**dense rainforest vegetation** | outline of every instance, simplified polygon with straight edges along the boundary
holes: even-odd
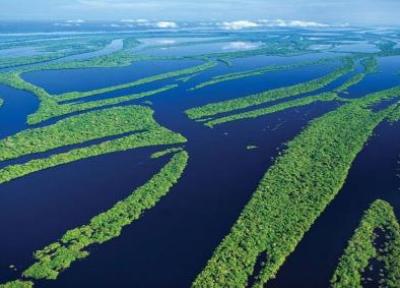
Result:
[[[208,104],[201,107],[190,109],[186,111],[187,115],[192,119],[199,119],[237,110],[246,108],[257,105],[299,95],[316,91],[328,85],[334,81],[350,72],[354,69],[354,63],[352,59],[346,58],[342,67],[327,75],[313,80],[298,84],[266,91],[258,94],[242,97],[237,99],[229,100],[217,103]]]
[[[186,139],[181,135],[162,127],[154,121],[152,116],[153,112],[151,109],[143,106],[129,106],[125,108],[115,108],[99,112],[94,112],[60,121],[55,124],[46,127],[28,130],[16,135],[5,139],[2,143],[5,153],[3,159],[15,158],[25,154],[41,152],[50,149],[63,146],[67,144],[74,144],[95,138],[113,135],[122,137],[110,140],[106,140],[100,143],[69,150],[42,158],[32,159],[23,163],[13,164],[0,169],[0,183],[7,182],[34,172],[79,160],[104,154],[143,147],[177,144],[186,142]],[[21,150],[14,147],[18,147],[21,142]],[[98,120],[107,120],[111,121],[98,122]],[[115,123],[119,125],[115,131]]]
[[[200,89],[209,86],[221,83],[228,81],[238,80],[239,79],[263,75],[269,72],[289,70],[298,68],[302,68],[314,65],[323,64],[327,63],[332,62],[337,59],[322,58],[323,59],[312,61],[302,62],[293,64],[281,65],[273,65],[261,68],[251,70],[242,72],[237,72],[214,76],[211,80],[204,82],[199,84],[194,87],[190,88],[191,91]]]
[[[398,287],[400,280],[400,226],[392,207],[388,202],[381,200],[376,200],[366,212],[352,238],[350,239],[347,247],[332,278],[332,287],[338,288],[351,287],[362,287],[367,284],[367,279],[363,279],[363,273],[371,263],[372,258],[383,263],[384,271],[375,271],[376,275],[380,278],[377,282],[383,287]]]
[[[274,278],[279,268],[317,218],[342,187],[352,163],[371,135],[377,125],[387,117],[392,107],[379,112],[374,112],[366,107],[387,97],[393,97],[400,92],[400,87],[396,88],[365,96],[356,101],[345,105],[313,121],[302,133],[289,143],[285,153],[277,159],[275,165],[269,170],[261,181],[252,198],[246,206],[230,232],[217,248],[205,268],[193,283],[193,287],[245,287],[249,277],[252,273],[258,256],[262,253],[267,253],[267,258],[257,278],[254,287],[263,287],[268,280]]]
[[[23,272],[23,278],[42,279],[56,279],[59,273],[66,269],[75,261],[86,257],[90,254],[84,249],[95,244],[101,244],[114,238],[119,236],[123,228],[139,218],[144,212],[154,206],[171,188],[180,179],[188,160],[188,153],[181,151],[172,156],[171,160],[155,175],[146,183],[142,186],[134,190],[131,195],[117,203],[110,209],[92,218],[88,224],[66,232],[57,243],[55,242],[36,252],[35,255],[36,263]]]
[[[0,140],[0,186],[33,173],[107,154],[153,147],[148,161],[165,160],[165,165],[141,186],[131,188],[129,196],[109,205],[108,209],[85,220],[84,224],[51,238],[46,246],[35,252],[32,262],[14,271],[14,277],[1,284],[0,288],[27,288],[46,280],[55,280],[75,262],[87,258],[95,247],[123,235],[125,227],[140,220],[168,194],[172,195],[178,183],[192,167],[188,161],[198,160],[193,142],[214,144],[218,141],[200,142],[205,137],[228,137],[237,130],[242,132],[255,125],[255,118],[268,119],[274,113],[279,121],[295,110],[310,107],[316,103],[332,106],[329,111],[309,118],[299,134],[290,136],[282,153],[277,146],[275,158],[255,183],[252,193],[229,224],[224,238],[209,251],[210,257],[191,279],[193,287],[266,287],[315,222],[343,187],[354,161],[381,123],[400,121],[400,87],[396,81],[379,78],[384,84],[371,88],[375,93],[365,93],[365,83],[388,67],[381,60],[400,55],[396,42],[388,39],[398,36],[391,34],[384,37],[371,33],[353,33],[313,37],[305,31],[269,37],[259,34],[241,35],[221,33],[214,39],[194,39],[147,46],[135,36],[123,33],[53,38],[30,36],[21,41],[13,36],[5,36],[0,49],[29,48],[34,44],[39,54],[15,57],[0,57],[0,84],[35,95],[40,107],[26,118],[26,125]],[[377,272],[379,285],[395,288],[400,280],[399,267],[400,227],[391,203],[377,199],[365,213],[342,255],[331,279],[331,287],[361,287],[368,284],[368,274],[377,262],[382,268]],[[157,61],[190,61],[193,66],[162,72],[155,71],[149,76],[87,91],[68,90],[62,94],[51,93],[25,76],[32,72],[81,69],[86,72],[96,68],[131,67],[134,74],[136,62]],[[149,50],[192,47],[198,44],[221,44],[227,43],[258,43],[253,49],[206,52],[193,55],[145,54]],[[269,86],[265,78],[289,71],[301,72],[322,67],[326,73],[316,78],[286,86]],[[246,96],[232,98],[229,89],[211,99],[201,93],[211,93],[217,84],[229,85],[237,81],[241,85],[247,85],[253,76],[260,80],[260,93],[248,92]],[[347,52],[335,51],[342,43],[362,41],[375,46],[380,52]],[[262,143],[244,134],[240,148],[250,155],[265,151]],[[270,62],[266,65],[246,66],[246,60],[264,56],[277,56],[285,64]],[[269,123],[263,123],[263,141],[269,142],[273,130],[283,129],[280,121],[274,129],[267,130]],[[0,95],[0,112],[5,111],[7,103],[14,95]],[[171,94],[171,105],[180,97],[178,108],[162,102]],[[106,52],[113,41],[122,41],[121,47]],[[164,120],[169,114],[180,114],[170,122]],[[155,40],[165,35],[156,33],[148,39]],[[124,91],[136,87],[141,91],[133,93]],[[155,84],[156,88],[146,88],[146,84]],[[188,37],[177,33],[175,37]]]
[[[137,99],[163,92],[176,87],[176,85],[169,85],[152,91],[148,91],[129,96],[121,96],[120,98],[106,99],[90,103],[85,103],[81,105],[62,104],[62,102],[90,97],[92,96],[129,88],[137,86],[184,75],[192,74],[212,68],[216,64],[212,62],[208,62],[191,68],[174,71],[148,77],[128,83],[86,92],[71,92],[60,95],[52,95],[43,89],[23,80],[20,75],[23,71],[8,73],[0,73],[0,83],[33,93],[40,99],[40,106],[38,111],[34,114],[29,116],[28,123],[32,124],[36,124],[54,117],[74,112],[86,110],[108,105],[113,105],[128,101]]]

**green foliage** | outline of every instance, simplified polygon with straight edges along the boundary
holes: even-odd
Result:
[[[70,69],[74,69],[97,68],[107,68],[116,67],[127,66],[131,65],[134,61],[142,60],[142,58],[136,55],[129,51],[121,50],[110,54],[99,56],[84,60],[77,60],[65,62],[57,63],[48,63],[40,65],[36,65],[33,69],[29,69],[30,71],[35,70],[47,70]]]
[[[40,102],[39,111],[43,110],[52,111],[57,111],[58,105],[49,93],[42,88],[25,81],[20,77],[21,72],[8,72],[4,73],[0,73],[0,83],[21,90],[25,91],[30,92],[37,96]],[[30,123],[31,125],[35,123]],[[29,119],[28,122],[29,123]]]
[[[45,61],[48,61],[64,56],[63,54],[58,54],[60,55],[42,55],[30,56],[10,57],[4,57],[0,58],[0,69],[23,65],[33,64]]]
[[[305,39],[300,39],[293,35],[289,35],[289,37],[287,37],[276,39],[260,39],[263,43],[259,48],[246,50],[241,50],[229,52],[215,52],[203,54],[197,56],[198,58],[209,59],[215,59],[219,61],[223,60],[225,62],[229,65],[231,59],[243,58],[261,55],[277,55],[281,56],[298,55],[305,52],[305,48],[308,46]]]
[[[251,77],[263,75],[269,72],[287,70],[306,67],[308,66],[326,63],[326,62],[335,60],[337,59],[321,59],[316,61],[310,61],[292,64],[284,65],[271,65],[261,68],[246,71],[231,73],[215,76],[211,80],[201,83],[190,89],[190,91],[197,90],[209,86],[224,82],[241,79]]]
[[[388,121],[393,122],[395,122],[400,121],[400,105],[397,105],[393,110],[388,117]]]
[[[364,68],[364,72],[363,73],[359,73],[355,75],[349,79],[339,87],[334,90],[337,92],[344,92],[348,90],[351,87],[363,81],[365,77],[368,73],[369,74],[376,72],[378,68],[378,64],[376,58],[372,57],[361,59],[361,63]]]
[[[88,59],[56,62],[43,63],[30,67],[25,67],[23,71],[49,70],[64,69],[101,68],[123,66],[127,66],[132,64],[132,62],[139,60],[143,60],[147,57],[139,56],[133,53],[132,49],[140,43],[135,38],[129,37],[124,39],[123,40],[123,49],[109,54],[98,56],[93,57]],[[107,41],[113,40],[117,37],[121,37],[121,35],[112,38]],[[108,43],[104,43],[103,46],[106,44]]]
[[[34,286],[33,282],[29,281],[25,281],[18,280],[10,282],[4,284],[0,284],[0,288],[32,288]]]
[[[126,120],[126,124],[131,125],[131,121],[134,123],[132,127],[133,131],[140,131],[140,133],[136,133],[120,138],[113,140],[105,141],[99,144],[92,145],[62,153],[39,159],[35,159],[25,163],[8,166],[0,170],[0,183],[4,183],[37,171],[73,162],[79,160],[114,152],[159,145],[170,145],[183,143],[187,141],[183,136],[162,127],[155,122],[152,116],[153,112],[150,108],[141,106],[134,106],[130,112],[132,119],[127,120],[125,114],[119,121],[117,112],[113,117],[110,111],[111,118],[122,123]],[[42,143],[43,147],[36,148],[36,151],[41,150],[61,144],[59,141],[63,140],[63,135],[57,135],[57,129],[53,128],[47,128],[45,135],[49,136],[54,134],[55,142],[48,138],[49,143],[43,143],[45,140],[40,132],[33,132],[34,137],[39,137],[39,140],[31,139],[28,143],[22,144],[27,150],[32,152],[34,148],[29,143]],[[89,135],[79,136],[79,127],[72,127],[74,129],[70,135],[74,135],[81,140],[85,139]],[[102,133],[107,133],[112,127],[113,122],[111,121],[98,130]],[[28,137],[29,134],[21,134],[17,138],[19,143]],[[67,120],[69,125],[76,124],[76,120]],[[65,125],[64,120],[58,127]],[[12,148],[10,147],[10,154],[12,155]],[[24,153],[23,149],[17,153]],[[93,125],[101,125],[98,123],[93,123]],[[71,142],[73,140],[64,140]],[[127,130],[127,128],[118,128],[123,129]],[[120,111],[117,109],[112,111]]]
[[[88,247],[95,244],[101,244],[119,236],[123,228],[141,217],[144,212],[155,206],[158,201],[169,192],[181,176],[187,164],[188,156],[187,152],[181,151],[174,155],[168,163],[155,175],[145,184],[134,191],[125,199],[117,203],[110,209],[92,218],[88,224],[82,226],[66,232],[59,241],[53,243],[35,253],[36,262],[22,273],[25,278],[41,279],[56,279],[59,273],[68,268],[72,263],[89,255],[85,250]]]
[[[197,74],[193,74],[188,76],[182,77],[177,79],[177,81],[181,81],[182,83],[186,83],[193,79],[194,78],[200,75],[200,73],[195,73]]]
[[[176,88],[179,86],[175,84],[171,84],[157,89],[129,95],[109,98],[101,100],[86,102],[79,103],[63,104],[41,105],[38,111],[28,117],[28,124],[36,124],[41,122],[55,117],[64,115],[76,112],[80,112],[92,109],[96,109],[108,106],[124,104],[124,103],[135,100],[156,95]]]
[[[217,64],[214,62],[208,62],[203,64],[184,69],[168,72],[151,76],[144,78],[131,82],[123,84],[94,90],[86,92],[69,92],[61,95],[57,95],[56,98],[57,101],[62,101],[80,99],[86,98],[91,96],[110,92],[123,89],[131,88],[137,86],[154,82],[167,79],[181,76],[195,74],[212,68]]]
[[[151,109],[138,106],[128,106],[126,107],[118,107],[105,110],[86,113],[59,121],[52,125],[33,129],[28,129],[7,138],[0,140],[0,161],[14,158],[33,153],[44,152],[56,148],[64,146],[82,143],[92,140],[111,136],[115,136],[130,132],[137,132],[159,128],[157,124],[152,118],[153,113]]]
[[[80,100],[100,94],[112,92],[118,90],[125,89],[158,81],[185,75],[189,75],[198,73],[214,67],[217,64],[214,62],[207,62],[193,67],[155,75],[131,82],[119,85],[83,92],[71,92],[60,95],[52,95],[43,89],[26,81],[21,78],[22,71],[4,73],[0,73],[0,83],[36,94],[40,101],[40,106],[37,112],[28,117],[28,124],[36,124],[48,119],[70,113],[80,111],[96,108],[108,105],[113,105],[161,93],[177,87],[177,85],[168,85],[159,89],[144,92],[136,94],[91,102],[87,103],[71,104],[60,104],[60,102],[74,100]]]
[[[151,159],[155,159],[163,157],[170,154],[175,153],[182,151],[183,151],[183,148],[181,147],[172,147],[174,148],[170,148],[160,151],[156,152],[151,155]]]
[[[346,99],[339,98],[336,93],[342,92],[362,81],[367,74],[376,71],[377,67],[377,63],[375,58],[370,57],[362,59],[362,64],[366,72],[358,74],[352,77],[339,87],[335,89],[335,92],[327,92],[312,96],[305,97],[285,102],[264,108],[261,108],[249,111],[223,116],[218,118],[218,116],[199,119],[196,120],[203,122],[206,126],[213,127],[217,125],[238,120],[255,118],[292,108],[308,105],[320,101],[332,101],[336,100],[345,101],[350,101]],[[232,101],[237,101],[235,100],[230,100],[221,103],[221,104]],[[195,108],[187,111],[189,112],[198,108]],[[291,89],[292,85],[286,88]],[[252,96],[248,96],[243,98],[254,97]],[[283,87],[277,90],[285,89]],[[382,97],[381,93],[378,97]],[[275,89],[270,91],[276,91]]]
[[[254,287],[263,287],[268,280],[274,278],[279,268],[284,262],[286,258],[295,248],[306,232],[340,190],[347,176],[350,166],[367,141],[377,125],[387,116],[389,109],[376,113],[366,108],[370,105],[388,97],[393,97],[395,91],[399,92],[400,87],[391,89],[368,95],[359,100],[345,105],[313,121],[305,130],[289,143],[286,151],[267,172],[261,181],[252,198],[244,209],[229,233],[217,248],[207,265],[194,282],[192,287],[245,287],[249,276],[253,274],[253,270],[258,256],[262,253],[268,254],[266,261],[257,277]]]
[[[340,259],[339,264],[335,272],[331,281],[332,287],[337,288],[358,287],[362,288],[362,274],[372,259],[376,259],[383,262],[387,275],[384,280],[383,287],[399,287],[400,279],[400,226],[390,204],[382,200],[376,200],[366,212],[361,221],[360,225],[355,232],[354,236],[350,240],[344,254]],[[387,238],[383,251],[379,250],[374,243],[376,237],[375,232],[377,228],[383,231]]]
[[[312,92],[322,88],[326,86],[354,69],[354,64],[352,60],[347,57],[344,66],[325,76],[309,81],[291,86],[269,90],[261,93],[243,97],[236,99],[213,103],[187,110],[186,113],[191,119],[200,119],[200,118],[213,116],[218,114],[246,108],[257,105],[277,100]]]
[[[294,108],[308,105],[316,102],[323,101],[329,101],[338,100],[337,93],[328,92],[317,95],[301,98],[268,107],[254,110],[246,112],[240,113],[235,114],[206,121],[205,124],[210,127],[213,127],[217,125],[225,123],[239,120],[256,118],[262,116],[285,110],[290,108]]]
[[[226,65],[226,66],[231,67],[233,65],[232,61],[231,61],[228,59],[222,58],[218,58],[217,61],[218,61]]]
[[[363,65],[365,73],[367,73],[368,74],[377,72],[379,67],[378,68],[378,63],[376,57],[369,57],[362,60],[361,63]]]
[[[337,91],[338,93],[347,91],[349,88],[359,83],[365,78],[366,74],[364,73],[358,73],[349,79],[339,87],[335,89],[336,93]]]
[[[157,89],[129,95],[94,101],[81,103],[59,104],[60,99],[55,96],[48,93],[42,88],[32,84],[22,79],[19,72],[14,72],[10,73],[0,73],[0,83],[22,90],[30,92],[39,97],[40,105],[38,111],[28,117],[28,124],[36,124],[54,117],[76,112],[113,105],[122,104],[122,103],[138,99],[151,96],[176,88],[177,84],[168,85]]]
[[[21,71],[16,71],[18,72],[4,72],[0,73],[0,83],[6,85],[10,86],[17,89],[26,91],[30,92],[34,94],[38,97],[40,101],[50,101],[52,96],[48,93],[42,88],[25,81],[20,77]]]
[[[353,160],[382,120],[398,121],[400,117],[399,106],[394,105],[380,112],[370,111],[371,106],[386,99],[392,99],[400,93],[400,86],[368,95],[360,99],[340,99],[337,94],[362,81],[366,74],[376,72],[378,67],[377,59],[361,54],[352,58],[345,58],[343,66],[323,77],[302,83],[236,99],[214,103],[186,111],[188,116],[211,127],[227,122],[253,118],[320,101],[341,101],[345,104],[337,110],[315,120],[299,135],[289,143],[286,151],[266,174],[230,232],[219,246],[203,271],[193,283],[193,287],[245,287],[259,255],[266,253],[267,258],[256,280],[255,287],[261,287],[275,276],[279,268],[320,214],[340,190]],[[0,169],[0,184],[40,170],[107,153],[157,145],[175,145],[185,143],[184,137],[158,125],[153,118],[153,112],[150,108],[132,106],[85,113],[41,128],[29,129],[0,141],[0,161],[17,158],[26,155],[112,136],[130,134],[120,138],[11,166]],[[83,92],[74,91],[54,96],[45,90],[22,79],[22,73],[50,69],[68,69],[130,65],[133,61],[149,57],[136,55],[131,49],[139,43],[132,37],[125,38],[123,50],[111,54],[84,60],[44,63],[0,74],[0,83],[33,93],[39,97],[40,109],[28,118],[28,124],[35,124],[54,117],[120,104],[177,88],[176,84],[141,93],[93,101],[89,97],[167,79],[187,82],[201,73],[216,66],[218,61],[232,66],[231,59],[259,55],[287,55],[303,51],[311,45],[310,41],[297,39],[291,34],[283,39],[266,41],[260,49],[222,53],[212,53],[191,58],[206,60],[205,64],[152,76],[124,84]],[[183,147],[175,146],[151,154],[153,159],[173,154],[169,162],[145,184],[110,209],[92,218],[89,223],[67,232],[58,240],[35,253],[35,261],[22,275],[28,279],[54,279],[74,262],[88,256],[88,247],[101,244],[119,236],[125,227],[141,217],[145,211],[155,206],[169,191],[181,176],[189,158]],[[384,261],[388,272],[387,285],[394,288],[399,281],[399,226],[389,204],[378,201],[371,206],[340,262],[332,283],[338,287],[357,287],[358,278],[369,259],[378,257]],[[274,65],[252,70],[215,76],[211,80],[195,86],[192,90],[227,81],[231,81],[279,70],[299,68],[334,60],[324,59],[288,65]],[[75,53],[83,53],[90,48],[82,43],[72,44],[70,39],[53,45],[45,44],[43,50],[51,54],[0,60],[0,65],[28,64],[65,56],[61,51],[70,44]],[[385,255],[379,255],[372,245],[372,226],[390,230],[395,237],[391,240]],[[354,70],[354,59],[360,59],[365,71],[351,77],[342,85],[333,91],[310,96],[306,93],[316,92]],[[18,280],[0,285],[0,288],[14,288],[34,287],[32,282]],[[381,43],[382,52],[373,55],[399,55],[392,43]],[[108,37],[99,37],[90,49],[103,47]],[[288,101],[264,108],[257,106],[281,99]],[[246,150],[257,149],[255,145],[247,145]],[[0,43],[2,47],[15,44]]]
[[[359,105],[363,107],[372,107],[372,106],[380,103],[383,101],[389,100],[396,99],[400,93],[400,86],[395,86],[395,87],[373,93],[363,97],[352,100],[352,103]],[[387,114],[386,118],[390,117],[391,113],[392,113],[397,109],[398,103],[393,105],[386,109],[387,113]]]
[[[114,39],[112,36],[108,35],[97,36],[91,35],[88,37],[77,37],[65,39],[46,39],[34,42],[28,41],[23,42],[19,41],[13,44],[9,44],[7,48],[21,48],[34,46],[41,54],[28,56],[0,57],[0,68],[14,67],[16,66],[38,64],[74,55],[98,51],[105,47],[110,41]]]

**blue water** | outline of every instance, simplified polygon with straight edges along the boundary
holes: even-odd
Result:
[[[34,47],[19,47],[17,48],[1,49],[0,52],[0,57],[16,57],[29,56],[33,56],[43,54]]]
[[[106,287],[112,285],[122,286],[125,282],[134,283],[141,287],[187,287],[210,256],[212,252],[229,229],[248,200],[268,166],[272,164],[271,157],[276,156],[278,152],[276,148],[296,135],[309,120],[334,107],[322,104],[287,112],[233,124],[211,130],[189,120],[182,113],[186,107],[193,107],[199,104],[199,97],[205,104],[215,97],[206,93],[200,97],[185,91],[192,85],[189,81],[172,94],[167,92],[151,98],[158,122],[167,127],[182,134],[188,138],[187,150],[191,158],[184,176],[178,185],[155,208],[148,212],[144,218],[129,227],[121,237],[95,249],[92,256],[85,261],[76,264],[54,284],[57,288],[79,285]],[[234,97],[238,86],[226,86],[219,97]],[[108,263],[118,258],[119,266],[111,271]],[[266,89],[271,82],[258,82],[258,90]],[[246,145],[258,145],[258,149],[254,151],[246,151]],[[52,282],[45,282],[42,287],[54,286]],[[210,169],[210,164],[215,162],[222,163]],[[94,263],[104,263],[94,268]],[[296,83],[305,78],[298,77]],[[85,274],[85,281],[79,276]],[[281,124],[281,129],[275,130]],[[132,269],[138,273],[132,273]]]
[[[378,47],[377,49],[377,46],[373,44],[360,42],[355,42],[357,43],[347,44],[341,44],[335,48],[331,50],[333,51],[344,52],[350,52],[355,53],[359,52],[364,53],[375,53],[380,51]]]
[[[358,156],[351,169],[346,183],[336,198],[321,215],[293,253],[288,258],[285,264],[277,275],[277,279],[270,283],[271,287],[283,288],[290,287],[329,287],[329,282],[335,270],[336,266],[356,228],[359,224],[364,213],[375,200],[380,199],[386,200],[394,207],[398,218],[400,217],[400,180],[396,175],[399,168],[398,164],[400,147],[400,123],[393,125],[384,122],[376,129],[375,134],[364,149]]]
[[[190,45],[180,46],[173,46],[171,47],[165,46],[161,48],[149,48],[139,52],[140,54],[154,56],[192,56],[205,54],[210,53],[223,53],[227,52],[240,51],[253,50],[262,47],[263,44],[259,42],[241,41],[230,41],[222,42],[218,39],[216,43],[198,43]]]
[[[184,134],[189,140],[186,148],[191,158],[182,179],[159,204],[148,212],[138,221],[126,228],[120,237],[91,250],[92,254],[87,260],[77,263],[66,273],[62,274],[57,282],[44,282],[38,287],[73,287],[81,285],[85,287],[123,287],[127,283],[139,287],[189,287],[192,280],[201,270],[219,243],[235,221],[243,207],[247,202],[265,171],[273,162],[271,157],[276,156],[281,145],[298,133],[308,120],[329,110],[328,106],[320,105],[299,109],[294,113],[290,111],[250,121],[245,121],[213,130],[206,128],[186,119],[175,106],[175,100],[161,98],[153,100],[156,111],[156,119],[162,124]],[[258,149],[250,151],[246,150],[246,145],[258,145]],[[275,130],[278,125],[282,125],[281,129]]]
[[[368,74],[363,81],[353,86],[348,89],[349,94],[344,96],[351,98],[358,98],[367,95],[367,94],[376,92],[380,90],[387,89],[400,85],[400,77],[397,73],[400,69],[400,56],[393,56],[391,57],[377,58],[379,69],[377,73]]]
[[[61,61],[69,61],[84,60],[96,57],[98,57],[111,54],[116,52],[122,50],[124,42],[123,39],[117,39],[113,40],[107,45],[104,48],[97,51],[80,54],[71,56],[64,57]]]
[[[13,134],[29,127],[26,122],[27,115],[31,114],[37,110],[39,103],[38,99],[30,93],[12,88],[4,85],[0,85],[0,96],[4,101],[3,105],[0,109],[0,139]]]
[[[311,118],[333,108],[322,104],[275,115],[211,130],[184,117],[183,110],[216,99],[221,100],[225,97],[235,97],[244,93],[260,91],[276,85],[284,85],[323,75],[329,67],[314,70],[310,69],[301,74],[295,73],[279,82],[284,72],[271,73],[270,77],[277,81],[253,81],[249,78],[242,81],[241,85],[247,81],[249,89],[237,94],[238,88],[233,81],[222,88],[216,89],[218,98],[208,93],[201,96],[187,91],[193,84],[185,83],[172,93],[168,92],[149,98],[156,112],[155,116],[160,124],[184,135],[189,141],[186,148],[191,158],[183,179],[157,207],[148,213],[149,217],[139,221],[126,230],[128,238],[123,237],[98,248],[87,260],[76,264],[55,283],[59,287],[69,287],[64,281],[83,281],[79,275],[85,270],[81,265],[91,267],[96,255],[108,259],[97,268],[107,270],[107,262],[125,255],[126,259],[118,259],[122,266],[130,267],[138,272],[132,275],[132,270],[123,277],[120,273],[127,272],[116,267],[111,273],[121,280],[120,284],[138,275],[151,275],[146,270],[155,263],[151,261],[140,264],[143,258],[157,260],[157,254],[167,246],[176,243],[169,248],[170,255],[164,259],[165,263],[158,260],[158,265],[165,265],[174,253],[180,256],[169,269],[158,269],[159,277],[140,277],[136,283],[146,285],[155,281],[159,283],[178,283],[181,288],[191,281],[233,223],[248,200],[271,161],[271,157],[277,154],[276,148],[296,135]],[[0,265],[6,278],[16,275],[5,268],[12,263],[21,268],[30,263],[31,252],[57,239],[65,230],[85,223],[92,217],[127,195],[161,166],[148,159],[149,152],[144,150],[112,154],[85,160],[36,173],[3,185],[0,208],[5,213],[14,213],[13,222],[4,213],[2,228],[8,236],[0,247],[3,257]],[[89,69],[61,71],[41,71],[24,75],[25,79],[44,87],[52,93],[62,93],[72,89],[86,91],[103,85],[118,84],[155,72],[143,63],[116,69],[110,74],[108,69]],[[150,65],[169,71],[192,65],[194,61],[169,61],[170,65]],[[37,108],[31,105],[31,109],[23,112],[23,120],[15,121],[14,131],[26,128],[25,117]],[[197,243],[196,261],[190,261],[186,255],[193,246],[193,240]],[[98,288],[117,280],[113,276],[106,281],[100,278],[95,282]],[[104,83],[100,75],[112,75],[110,82]],[[246,150],[246,145],[258,145],[259,149],[251,151]],[[225,165],[215,165],[213,172],[208,166],[216,161]],[[160,237],[153,238],[151,233],[163,233]],[[185,270],[184,276],[178,278],[178,271]],[[26,96],[31,96],[37,106],[36,98],[28,93],[22,92]],[[68,77],[60,77],[60,73],[69,73]],[[18,239],[10,247],[10,240],[14,238]],[[226,65],[220,64],[217,69],[225,69]],[[284,129],[274,130],[279,125],[283,125]],[[87,275],[88,282],[96,281]],[[115,245],[110,252],[107,245]],[[171,233],[172,226],[179,231]],[[37,286],[53,285],[47,282]],[[91,78],[83,78],[81,72]],[[62,79],[70,79],[66,85]],[[128,253],[129,246],[135,250]],[[25,239],[30,239],[29,243],[25,244]],[[26,200],[21,204],[21,198]],[[79,206],[71,204],[78,202]]]
[[[65,231],[87,223],[89,219],[103,211],[110,208],[113,204],[127,196],[136,187],[144,183],[166,163],[166,159],[149,160],[149,153],[160,150],[155,148],[126,152],[121,152],[80,161],[32,174],[11,182],[1,185],[0,202],[0,226],[3,232],[0,241],[0,252],[2,256],[0,260],[1,282],[19,275],[8,269],[9,264],[14,264],[20,269],[27,266],[32,260],[32,252],[43,247],[53,241],[62,236]]]
[[[87,91],[130,82],[146,77],[158,74],[191,67],[202,63],[200,61],[190,60],[176,61],[178,60],[168,60],[164,61],[138,61],[129,66],[112,68],[97,68],[77,69],[55,70],[50,70],[31,72],[23,74],[23,78],[28,81],[43,88],[52,94],[59,94],[72,91]]]
[[[41,281],[34,287],[188,287],[204,266],[214,250],[229,231],[273,160],[283,148],[283,144],[292,139],[312,120],[337,107],[338,103],[319,103],[258,118],[228,123],[211,129],[187,118],[184,113],[186,109],[213,102],[225,100],[314,79],[325,75],[338,67],[338,63],[311,66],[287,71],[270,72],[263,75],[226,82],[191,92],[190,88],[219,74],[237,72],[266,66],[301,62],[340,55],[331,53],[319,53],[290,57],[253,56],[234,60],[233,67],[220,63],[212,69],[202,73],[186,83],[179,82],[178,88],[147,98],[131,101],[134,105],[150,99],[156,119],[161,125],[185,136],[189,140],[185,147],[191,158],[181,180],[154,208],[144,214],[142,218],[126,228],[120,237],[90,249],[91,254],[87,259],[75,263],[55,281]],[[15,278],[18,274],[7,268],[13,263],[20,271],[32,262],[32,252],[56,240],[68,229],[87,223],[90,218],[110,207],[146,181],[164,165],[169,157],[150,161],[149,154],[162,148],[147,148],[101,156],[38,172],[0,186],[0,225],[4,237],[0,237],[0,282]],[[385,125],[380,126],[370,145],[359,156],[349,176],[349,181],[336,199],[300,244],[297,251],[291,255],[278,276],[275,287],[291,287],[299,283],[308,287],[325,287],[347,241],[358,224],[362,212],[372,199],[378,196],[390,200],[399,213],[400,201],[392,189],[396,184],[392,174],[400,142],[388,140],[398,138],[400,126]],[[42,87],[51,93],[57,94],[73,91],[85,91],[125,83],[156,74],[185,68],[200,64],[199,60],[154,60],[136,62],[127,67],[65,70],[32,72],[23,75],[24,79]],[[0,85],[0,95],[6,102],[0,110],[0,139],[27,128],[26,117],[37,109],[38,101],[34,95]],[[385,58],[379,60],[381,72],[369,76],[367,84],[361,83],[349,91],[351,97],[400,84],[393,72],[399,69],[399,58]],[[176,78],[100,95],[83,101],[90,101],[145,91],[176,83]],[[346,75],[327,88],[335,87],[347,80]],[[257,150],[246,150],[247,145],[257,145]],[[310,264],[304,265],[304,259],[310,259]],[[343,229],[335,224],[344,222]],[[383,148],[386,152],[384,156],[379,155]],[[54,119],[41,125],[54,123]]]

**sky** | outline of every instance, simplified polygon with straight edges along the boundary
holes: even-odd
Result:
[[[310,21],[329,24],[344,24],[370,26],[400,26],[400,0],[199,0],[84,0],[0,0],[0,20],[5,21],[36,20],[41,21],[57,21],[78,20],[91,21],[95,20],[104,21],[119,21],[123,19],[141,19],[179,21],[230,21],[245,20],[276,19]]]

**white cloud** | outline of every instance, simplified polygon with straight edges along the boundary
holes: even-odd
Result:
[[[85,20],[81,19],[70,19],[72,20],[67,20],[66,23],[73,24],[81,24],[85,23]]]
[[[124,19],[120,20],[120,22],[125,23],[135,24],[139,25],[143,25],[148,24],[149,21],[146,19]]]
[[[85,20],[79,19],[73,19],[69,20],[64,21],[66,22],[60,23],[55,23],[52,25],[59,27],[78,27],[82,24],[86,22]]]
[[[329,25],[322,23],[312,21],[294,20],[289,20],[277,19],[275,20],[259,20],[260,25],[268,27],[279,27],[300,28],[318,28],[329,27]]]
[[[231,30],[238,30],[248,28],[254,28],[259,26],[259,24],[255,22],[246,20],[238,20],[240,21],[224,22],[220,24],[224,29]]]
[[[257,42],[235,41],[233,42],[231,42],[221,48],[224,50],[245,50],[254,49],[260,46],[262,44],[258,42]]]
[[[312,21],[294,20],[290,20],[277,19],[273,20],[260,20],[256,21],[242,20],[237,21],[227,22],[218,23],[218,25],[224,29],[229,30],[236,30],[252,28],[263,27],[276,27],[299,28],[317,28],[330,27],[330,25],[322,23]]]
[[[154,26],[158,28],[164,28],[162,29],[169,28],[176,28],[178,27],[177,23],[170,21],[160,21],[155,23],[154,22]]]
[[[151,28],[159,28],[163,29],[174,28],[178,28],[179,26],[176,22],[170,21],[157,21],[159,22],[150,21],[146,19],[123,19],[119,21],[129,27],[139,26]]]

